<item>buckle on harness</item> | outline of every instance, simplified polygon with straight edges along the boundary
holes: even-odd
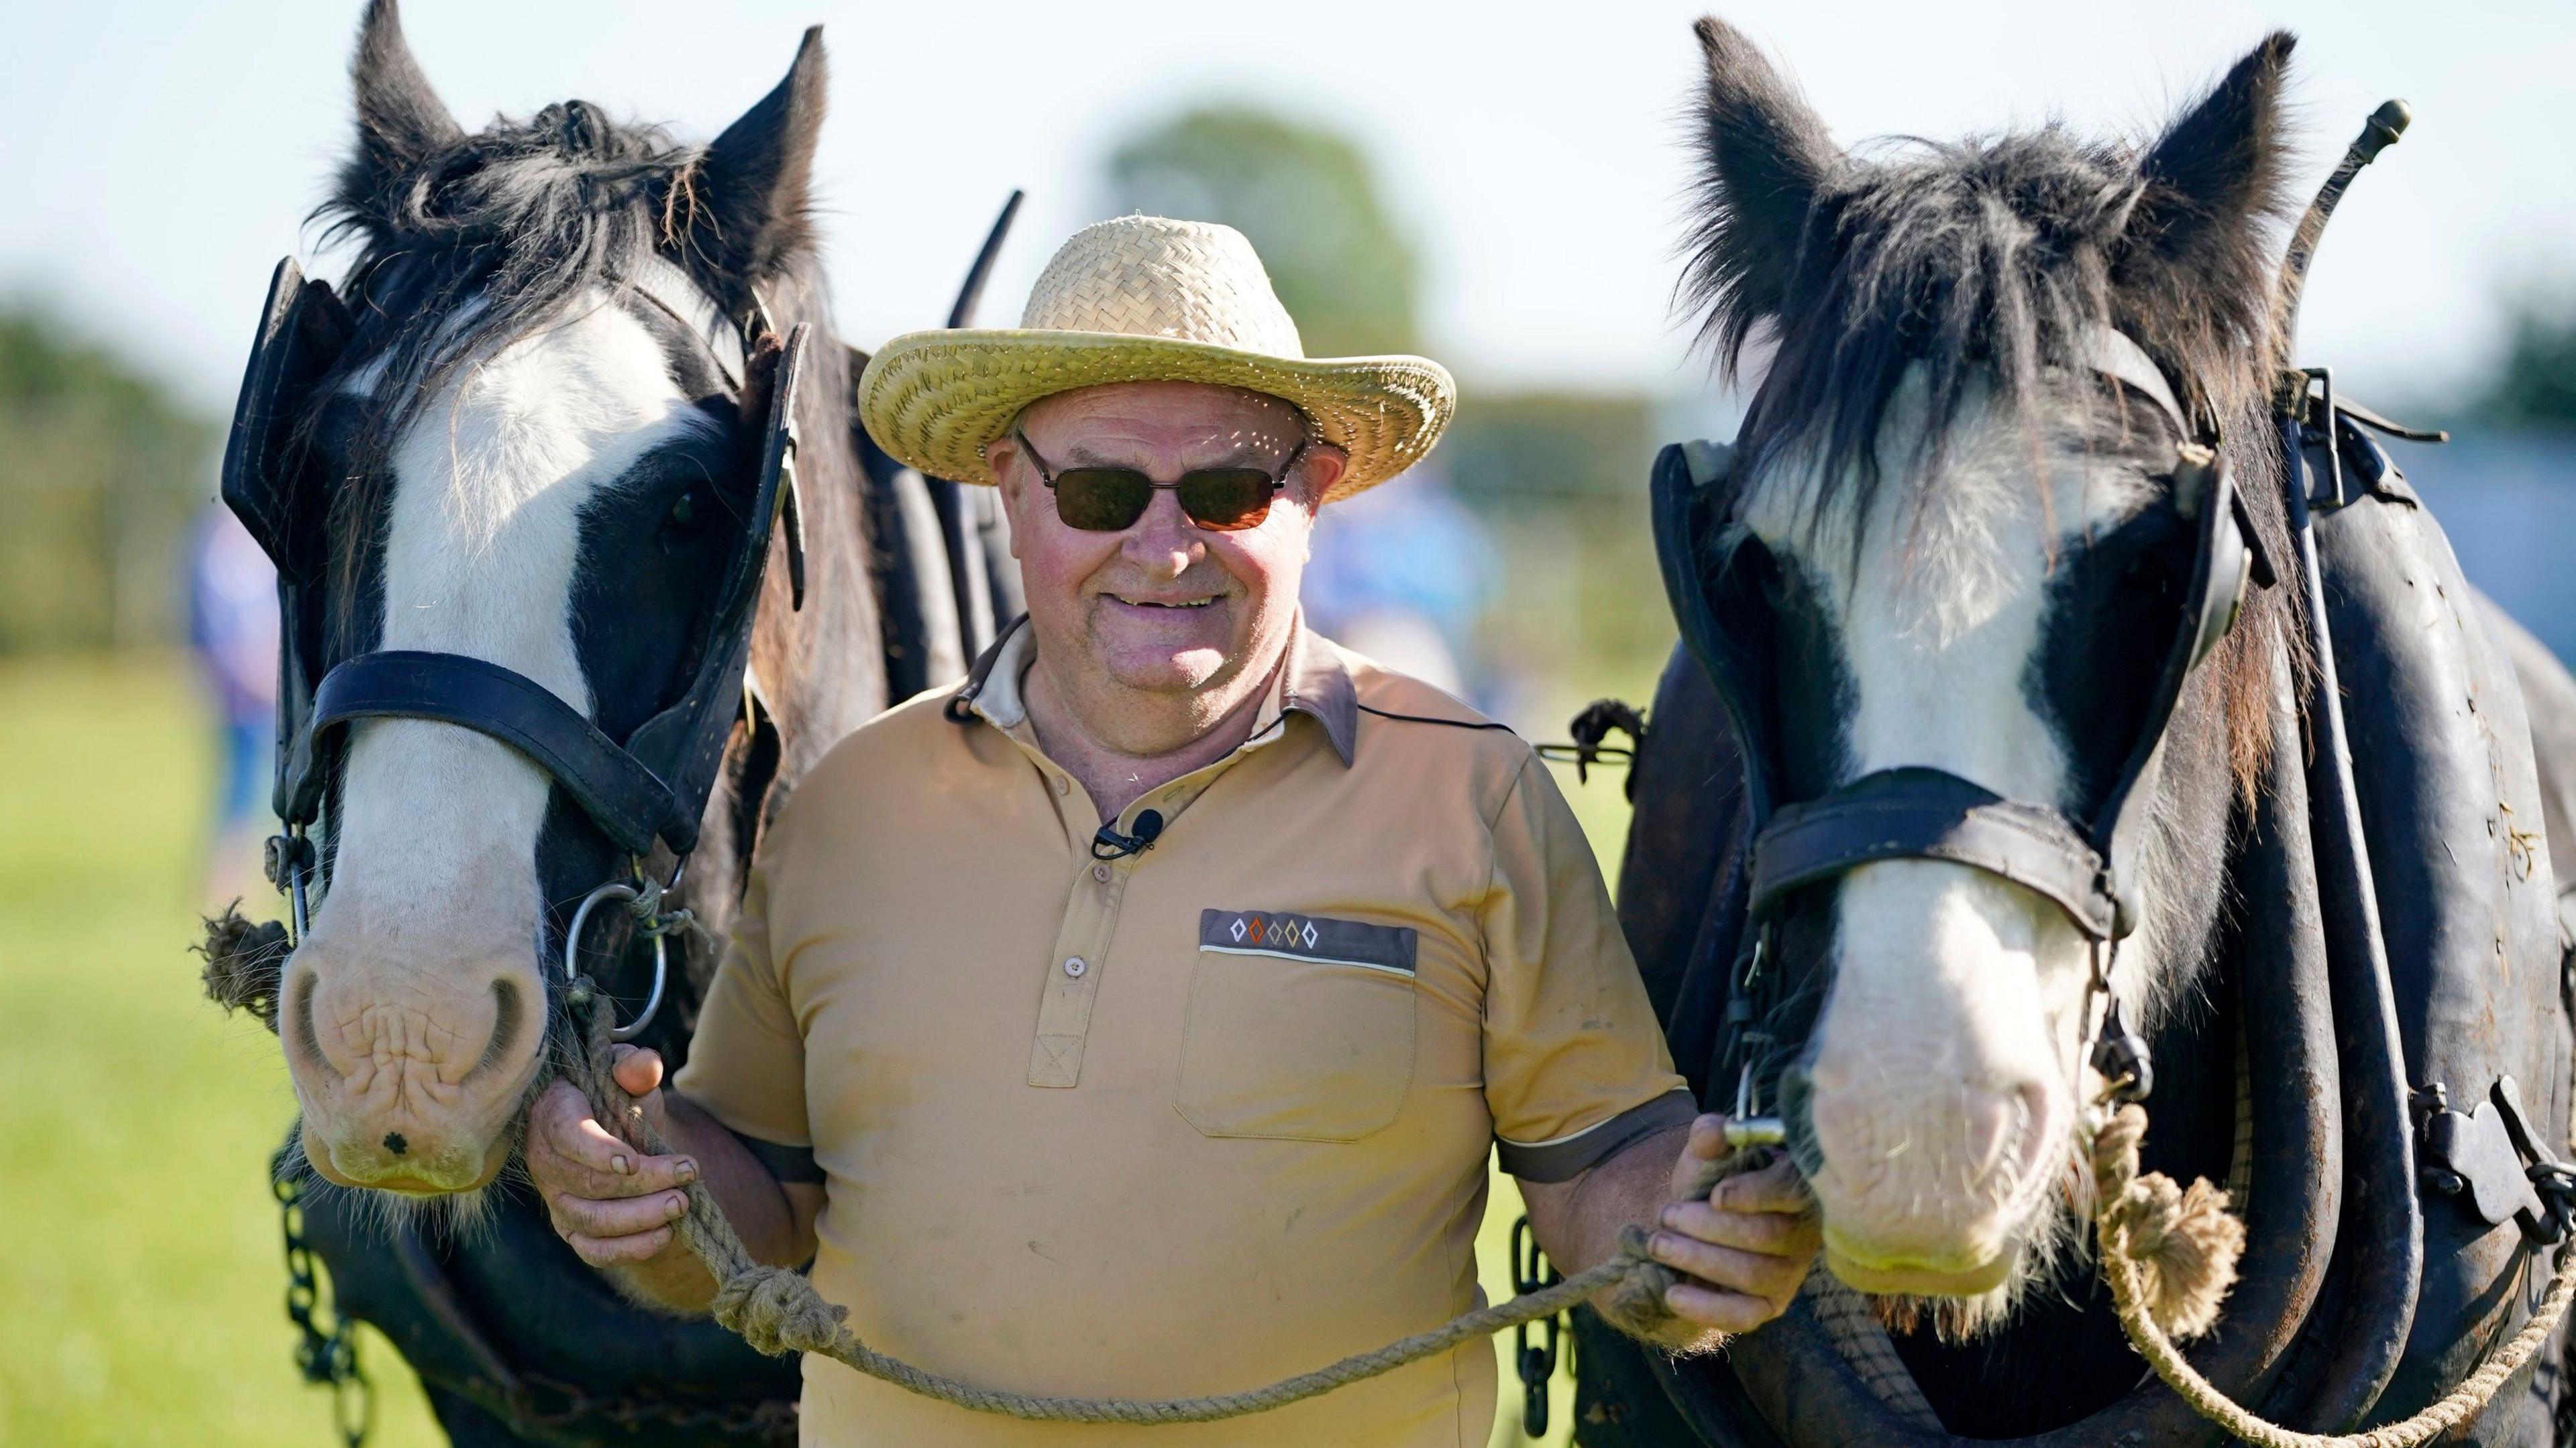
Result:
[[[2514,1217],[2531,1242],[2558,1243],[2576,1229],[2576,1165],[2558,1159],[2533,1126],[2514,1077],[2503,1074],[2490,1089],[2489,1098],[2467,1113],[2450,1107],[2446,1083],[2432,1082],[2414,1093],[2418,1112],[2420,1178],[2428,1192],[2450,1198],[2490,1226]]]

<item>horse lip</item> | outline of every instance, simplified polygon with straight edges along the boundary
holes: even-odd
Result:
[[[2018,1252],[2010,1247],[1979,1263],[1959,1267],[1898,1255],[1867,1261],[1847,1253],[1830,1240],[1824,1254],[1826,1267],[1847,1286],[1865,1294],[1961,1298],[1980,1296],[2005,1284],[2017,1263]]]
[[[322,1179],[339,1187],[386,1192],[419,1200],[477,1191],[493,1182],[506,1162],[508,1151],[498,1141],[485,1154],[471,1180],[448,1181],[433,1169],[425,1172],[420,1162],[405,1162],[404,1169],[361,1177],[344,1170],[329,1147],[306,1126],[302,1129],[305,1160]]]

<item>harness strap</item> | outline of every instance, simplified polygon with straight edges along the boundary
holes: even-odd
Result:
[[[2123,915],[2102,857],[2053,811],[2010,801],[1957,775],[1930,768],[1904,767],[1874,772],[1820,799],[1782,807],[1754,842],[1750,899],[1752,913],[1760,918],[1792,891],[1836,877],[1863,864],[1904,859],[1929,859],[1969,866],[2025,887],[2058,904],[2089,938],[2104,942],[2125,934]]]
[[[296,783],[287,811],[289,822],[310,822],[318,813],[323,776],[317,756],[336,726],[363,719],[406,718],[440,722],[478,731],[523,753],[567,789],[605,833],[630,855],[648,854],[657,835],[683,856],[695,845],[699,823],[663,781],[545,686],[500,665],[458,654],[394,650],[358,655],[334,667],[316,690],[310,724],[294,740],[288,776]]]

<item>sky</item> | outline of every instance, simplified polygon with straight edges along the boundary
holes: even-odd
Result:
[[[833,108],[817,164],[841,332],[861,347],[939,320],[993,213],[1014,186],[1031,194],[982,319],[1008,325],[1054,243],[1101,212],[1100,160],[1123,135],[1198,102],[1250,100],[1341,127],[1361,140],[1425,261],[1426,347],[1474,386],[1632,387],[1684,399],[1712,386],[1670,301],[1692,157],[1686,123],[1698,56],[1688,23],[1707,5],[1656,0],[1462,4],[1372,0],[862,4],[828,0],[411,0],[404,15],[416,54],[455,114],[468,125],[576,95],[704,140],[777,82],[808,23],[826,24]],[[2514,289],[2576,274],[2576,166],[2569,163],[2566,75],[2576,74],[2576,4],[2516,3],[1924,0],[1748,0],[1720,10],[1770,48],[1845,144],[1894,133],[1947,138],[2061,117],[2090,132],[2144,137],[2274,25],[2295,29],[2305,194],[2383,97],[2409,99],[2416,127],[2353,188],[2314,269],[2300,351],[2364,394],[2422,396],[2471,382],[2494,351]],[[102,335],[210,411],[228,410],[266,278],[279,255],[311,256],[318,237],[305,223],[349,135],[346,66],[357,0],[263,0],[258,4],[29,0],[13,7],[0,108],[0,293],[30,299]]]

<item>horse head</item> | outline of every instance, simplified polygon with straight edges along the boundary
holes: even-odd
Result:
[[[883,702],[845,405],[848,376],[814,263],[806,199],[826,86],[819,32],[809,32],[784,82],[708,146],[688,146],[574,100],[468,134],[448,115],[407,48],[392,0],[373,0],[353,63],[358,139],[322,212],[355,245],[339,347],[295,413],[307,485],[284,507],[321,556],[291,561],[316,598],[305,646],[323,667],[362,656],[440,656],[454,669],[505,671],[571,729],[627,746],[693,696],[711,725],[701,800],[683,788],[655,838],[641,843],[535,751],[418,710],[360,711],[312,742],[314,901],[275,998],[308,1160],[326,1180],[420,1199],[478,1192],[506,1165],[561,1007],[569,914],[600,882],[670,874],[688,851],[701,921],[721,931],[773,778],[782,736],[802,751],[837,736]],[[778,390],[801,420],[803,486],[775,529],[752,502]],[[621,920],[573,952],[605,979],[630,943]],[[776,726],[762,739],[742,701],[746,627],[749,671]],[[803,385],[789,388],[780,340],[805,334]],[[795,571],[763,563],[811,540]],[[742,626],[715,620],[731,596]]]
[[[2230,828],[2266,754],[2287,589],[2255,589],[2169,673],[2208,538],[2224,534],[2269,564],[2288,555],[2264,401],[2275,355],[2270,230],[2280,206],[2286,34],[2271,37],[2140,148],[2082,141],[2062,128],[1849,153],[1742,34],[1707,20],[1702,205],[1686,287],[1728,369],[1766,359],[1733,463],[1719,545],[1737,565],[1755,559],[1782,801],[1852,800],[1857,781],[1985,799],[2043,821],[2131,820],[2101,842],[2099,879],[2052,893],[2037,876],[1923,850],[1856,852],[1782,893],[1763,930],[1768,961],[1808,989],[1777,1005],[1782,1113],[1824,1214],[1828,1268],[1901,1319],[1926,1312],[1954,1334],[1990,1325],[2076,1241],[2086,1168],[2074,1148],[2079,1115],[2105,1086],[2086,1053],[2110,998],[2141,1031],[2187,1003],[2219,918]]]

